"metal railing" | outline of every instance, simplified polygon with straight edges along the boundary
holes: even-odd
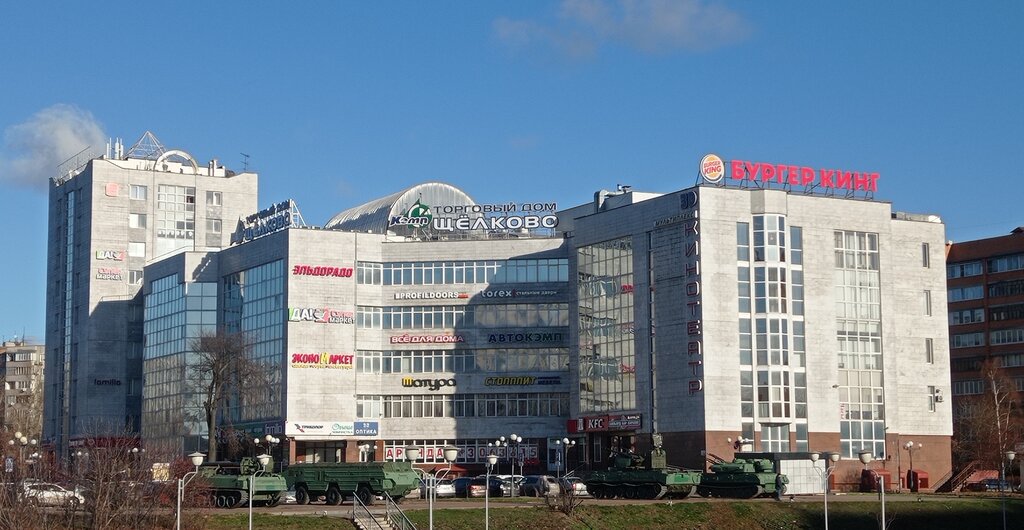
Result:
[[[954,475],[947,481],[937,483],[936,491],[941,492],[958,492],[966,483],[970,477],[980,466],[980,462],[976,460],[970,462]]]
[[[386,530],[369,510],[367,506],[362,502],[358,495],[352,495],[352,502],[353,510],[352,515],[353,523],[360,528],[365,529]]]
[[[401,509],[393,498],[386,492],[383,493],[385,504],[385,516],[387,520],[394,529],[403,530],[416,530],[416,527]]]

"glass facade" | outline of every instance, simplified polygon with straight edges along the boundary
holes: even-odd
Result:
[[[835,231],[834,235],[840,417],[840,438],[841,452],[844,457],[853,458],[862,450],[872,451],[876,459],[885,458],[885,412],[883,382],[883,369],[878,235],[873,233],[846,231]]]
[[[577,252],[577,273],[578,281],[580,413],[634,410],[638,405],[636,400],[634,299],[633,295],[634,277],[632,240],[628,237],[579,248]]]
[[[739,352],[740,364],[740,402],[743,437],[754,439],[755,429],[760,435],[761,451],[807,451],[807,381],[805,365],[803,266],[802,228],[787,225],[786,216],[774,214],[754,215],[751,223],[740,222],[736,224]],[[795,448],[791,443],[791,433],[795,433]]]
[[[455,261],[435,262],[407,262],[387,263],[357,262],[357,283],[372,285],[430,285],[528,283],[557,282],[568,282],[568,260],[563,258],[548,259],[498,260]]]
[[[391,373],[402,374],[425,373],[490,373],[567,371],[569,360],[568,348],[548,348],[546,349],[497,349],[453,350],[399,351],[359,351],[357,357],[357,368],[359,373]]]
[[[569,393],[489,393],[485,394],[367,395],[357,395],[357,417],[369,419],[386,418],[425,418],[520,417],[567,417],[569,413]]]
[[[357,327],[368,329],[429,329],[462,328],[561,327],[568,326],[568,304],[561,303],[531,304],[435,306],[389,306],[385,307],[357,306],[356,319]]]
[[[195,387],[194,356],[191,352],[191,342],[205,333],[215,333],[217,324],[217,283],[182,283],[179,273],[153,280],[144,302],[144,332],[145,338],[143,371],[144,375],[142,423],[147,440],[165,442],[176,445],[182,442],[187,450],[198,449],[204,446],[202,439],[208,436],[201,390]]]
[[[156,216],[156,250],[154,255],[161,255],[182,248],[194,245],[195,237],[195,187],[168,185],[160,184],[157,191]]]
[[[250,338],[252,360],[260,364],[266,371],[266,391],[261,397],[254,392],[230,401],[228,412],[229,420],[236,424],[240,423],[279,419],[283,418],[282,381],[285,355],[284,334],[287,311],[285,299],[286,270],[284,260],[278,260],[223,277],[224,305],[224,328],[229,333],[245,332]]]

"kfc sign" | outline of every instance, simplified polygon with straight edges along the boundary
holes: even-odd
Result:
[[[579,418],[571,420],[567,423],[567,429],[569,433],[590,432],[619,431],[630,430],[634,431],[640,428],[642,420],[642,414],[630,414],[626,415],[596,416]]]

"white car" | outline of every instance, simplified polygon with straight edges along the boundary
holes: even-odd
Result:
[[[56,484],[48,483],[32,483],[24,485],[24,498],[31,504],[41,506],[76,507],[84,503],[85,499],[81,494],[76,491],[68,490]]]

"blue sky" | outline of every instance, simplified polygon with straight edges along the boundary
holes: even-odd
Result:
[[[426,180],[444,180],[464,189],[479,201],[555,201],[567,207],[589,200],[595,190],[623,183],[644,191],[673,191],[693,184],[698,159],[707,151],[737,159],[880,172],[878,199],[892,201],[898,210],[940,214],[951,240],[998,236],[1023,223],[1020,205],[1024,175],[1017,157],[1024,153],[1024,47],[1020,39],[1024,2],[795,2],[570,0],[561,2],[177,2],[173,7],[127,2],[22,2],[6,6],[0,24],[0,131],[0,184],[8,222],[1,236],[6,258],[0,261],[0,336],[43,337],[46,242],[46,181],[58,162],[88,144],[119,136],[129,145],[150,129],[166,146],[185,149],[202,162],[214,157],[240,170],[244,151],[260,175],[260,204],[294,197],[308,223],[321,224],[338,211]]]

